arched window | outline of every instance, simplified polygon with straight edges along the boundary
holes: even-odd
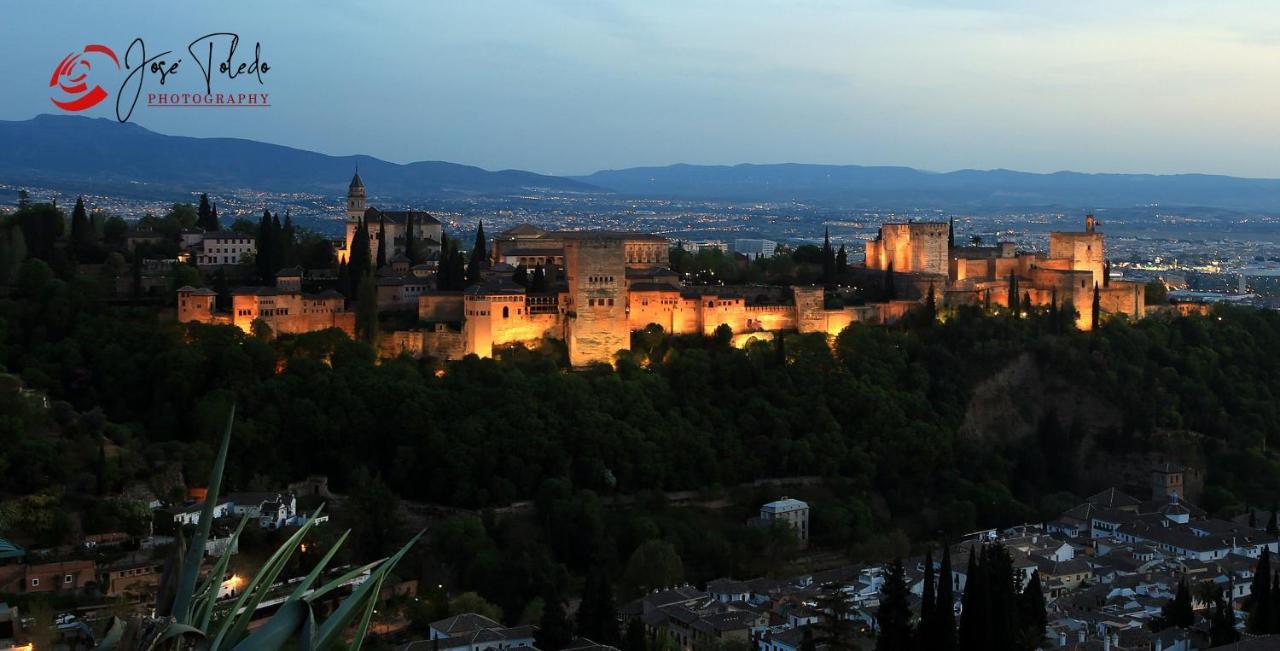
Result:
[[[506,306],[504,306],[502,311],[502,315],[504,319],[510,318],[509,317],[509,308]]]

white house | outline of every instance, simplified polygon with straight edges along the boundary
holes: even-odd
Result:
[[[204,506],[204,501],[191,505],[177,508],[173,510],[173,521],[180,526],[195,525],[199,524],[200,519]],[[224,517],[231,513],[233,504],[230,500],[224,499],[219,501],[214,505],[213,516],[216,519]]]

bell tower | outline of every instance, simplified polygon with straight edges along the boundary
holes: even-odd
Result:
[[[366,195],[365,188],[359,175],[357,169],[349,185],[347,200],[347,220],[352,221],[357,220],[364,215],[366,208]]]

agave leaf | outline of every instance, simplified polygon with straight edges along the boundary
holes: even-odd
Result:
[[[296,549],[300,541],[314,524],[323,509],[318,507],[311,517],[287,540],[270,557],[246,587],[222,623],[212,645],[215,650],[225,644],[233,643],[243,634],[257,607]]]
[[[113,616],[111,621],[104,633],[102,641],[96,646],[96,651],[114,651],[122,638],[126,627],[126,622],[118,617]]]
[[[382,559],[351,570],[341,576],[334,579],[314,591],[310,594],[306,596],[306,600],[314,602],[329,592],[338,588],[349,581],[366,572],[372,572],[384,559]]]
[[[377,599],[381,592],[381,588],[384,582],[388,572],[384,570],[378,578],[376,584],[370,594],[359,624],[356,630],[348,651],[359,651],[367,634],[372,615],[377,604]]]
[[[234,532],[214,568],[207,577],[199,593],[199,597],[193,605],[194,616],[192,621],[203,630],[207,630],[210,622],[222,581],[231,556],[231,549],[235,547],[241,534],[249,520],[249,516],[245,515]]]
[[[316,626],[313,608],[308,607],[307,612],[307,616],[300,629],[296,645],[297,651],[314,651],[313,640],[314,634]],[[311,602],[307,602],[309,607]]]
[[[332,558],[343,544],[350,533],[351,529],[347,529],[341,536],[330,548],[325,555],[298,586],[288,599],[290,601],[300,599],[303,595],[317,579]]]
[[[178,578],[185,561],[185,555],[187,551],[187,543],[184,530],[180,526],[176,533],[174,544],[166,558],[157,592],[157,599],[155,616],[166,617],[172,613],[177,587]]]
[[[311,608],[309,603],[302,601],[292,601],[286,603],[270,618],[231,650],[236,651],[272,650],[281,648],[301,630],[310,614]]]
[[[376,602],[378,594],[377,587],[381,585],[382,577],[390,571],[425,532],[419,532],[394,555],[380,563],[367,579],[349,596],[338,607],[321,625],[314,640],[315,646],[321,649],[330,648],[345,627],[350,623],[361,606],[368,607],[366,600]],[[311,598],[315,599],[317,595],[313,594]]]
[[[182,636],[188,636],[202,638],[206,637],[204,631],[192,626],[175,622],[171,622],[156,639],[155,644],[158,645],[172,638]]]
[[[177,586],[172,615],[176,618],[178,623],[184,624],[191,621],[191,603],[198,576],[200,563],[212,525],[214,509],[217,503],[227,458],[235,412],[234,402],[228,412],[226,427],[208,484],[206,497],[195,536],[191,541],[190,548],[196,553],[188,553]]]

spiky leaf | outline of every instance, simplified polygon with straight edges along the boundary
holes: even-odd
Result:
[[[177,587],[172,613],[179,623],[187,623],[191,621],[191,604],[199,573],[200,560],[212,526],[214,509],[217,503],[230,443],[235,411],[234,402],[229,410],[223,438],[208,483],[206,496],[195,536],[191,541],[190,548],[196,552],[188,554]]]

